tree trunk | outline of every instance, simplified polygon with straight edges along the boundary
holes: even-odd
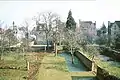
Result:
[[[55,50],[55,42],[53,43],[54,45],[53,44],[54,47],[54,52]]]
[[[9,40],[9,53],[10,51],[10,38]]]
[[[1,41],[1,51],[0,60],[2,60],[3,56],[3,43],[2,45],[3,41]]]
[[[71,52],[72,64],[74,64],[74,57],[72,49],[72,44],[71,47]]]
[[[61,46],[61,35],[60,33],[59,42],[59,46]]]
[[[57,43],[55,43],[55,56],[57,56]]]
[[[46,34],[46,38],[47,46],[47,50],[49,50],[48,38],[48,34]]]
[[[27,53],[29,50],[29,41],[27,36]]]
[[[0,55],[0,61],[1,59],[1,53]]]
[[[3,46],[4,39],[4,37],[5,39],[4,34],[2,34],[1,39],[1,61],[3,59],[4,49],[4,44]]]
[[[1,35],[1,50],[0,59],[1,61],[2,49],[2,33]]]
[[[22,51],[23,53],[23,59],[24,61],[25,57],[24,55],[25,55],[24,51],[24,47]]]
[[[74,64],[74,55],[72,53],[72,64]]]
[[[48,42],[49,42],[47,38],[47,49],[48,51],[49,49],[49,43]]]

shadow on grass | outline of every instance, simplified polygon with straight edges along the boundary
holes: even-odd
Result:
[[[35,50],[31,52],[38,52],[39,53],[40,52],[45,53],[45,52],[49,53],[53,53],[53,49],[46,50],[42,49],[37,49],[39,50]]]
[[[88,77],[90,76],[86,77],[82,77],[76,76],[71,76],[72,80],[99,80],[97,78],[93,77]]]
[[[67,70],[66,65],[64,61],[60,62],[56,62],[50,63],[41,63],[47,65],[52,64],[49,66],[44,68],[47,69],[54,69],[65,72],[68,72],[68,68]]]

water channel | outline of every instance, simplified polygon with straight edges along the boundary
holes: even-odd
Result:
[[[61,56],[65,58],[66,62],[69,72],[78,72],[87,71],[87,69],[81,61],[75,56],[74,57],[74,64],[72,64],[71,58],[71,54],[67,53],[62,53],[58,55]],[[98,80],[96,78],[90,77],[80,77],[72,76],[72,80]]]

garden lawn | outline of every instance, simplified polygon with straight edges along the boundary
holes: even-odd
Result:
[[[113,62],[108,62],[97,60],[96,63],[101,67],[107,71],[109,72],[109,74],[116,76],[120,78],[120,64],[117,66],[115,63],[117,62],[111,63]]]
[[[28,80],[26,79],[27,77],[27,71],[20,70],[6,69],[0,69],[0,80]]]
[[[4,53],[3,59],[5,60],[0,60],[0,80],[27,80],[27,76],[28,74],[27,73],[26,62],[27,61],[23,60],[23,56],[16,53],[6,53],[5,55]]]
[[[116,65],[116,62],[104,61],[100,60],[99,58],[95,56],[95,61],[97,65],[109,72],[110,75],[113,75],[120,78],[120,64]],[[84,53],[83,55],[84,55],[91,60],[91,58],[88,53],[89,52],[84,51],[84,52],[81,50],[80,52]]]
[[[54,54],[49,54],[45,56],[41,63],[41,65],[38,72],[36,77],[37,77],[38,80],[71,80],[71,77],[69,73],[66,65],[65,60],[64,58],[59,56],[55,57],[54,58]]]

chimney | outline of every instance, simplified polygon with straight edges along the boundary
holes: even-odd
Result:
[[[13,20],[13,27],[15,23]]]
[[[78,28],[78,32],[80,32],[81,22],[80,18],[79,20]]]
[[[80,25],[81,21],[79,18],[79,23]]]
[[[109,20],[108,23],[108,28],[110,26],[111,22]]]
[[[81,24],[81,20],[79,18],[79,28]]]
[[[96,24],[96,20],[94,24],[95,26]]]
[[[111,35],[111,23],[112,22],[108,21],[108,35]]]

